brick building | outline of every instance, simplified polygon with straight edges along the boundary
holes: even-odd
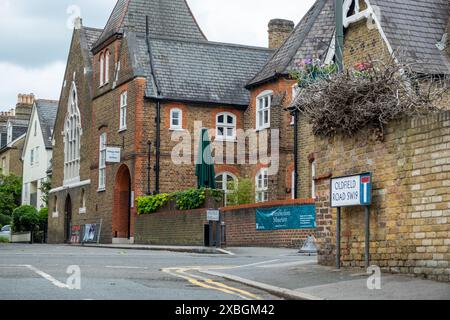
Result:
[[[310,196],[311,191],[316,198],[318,223],[317,236],[319,248],[319,262],[328,265],[335,265],[336,243],[336,210],[330,209],[330,178],[372,171],[374,186],[372,212],[370,219],[370,262],[388,271],[419,275],[435,280],[448,281],[450,268],[449,240],[450,234],[449,207],[450,200],[449,183],[450,179],[449,154],[449,111],[444,112],[421,118],[407,118],[389,123],[381,141],[373,130],[367,129],[350,138],[341,136],[325,139],[314,136],[309,124],[300,117],[298,121],[299,133],[298,147],[299,175],[298,189],[300,197]],[[349,0],[344,2],[344,22],[345,30],[343,55],[345,68],[350,68],[356,64],[374,59],[385,59],[392,54],[401,62],[414,62],[411,66],[414,74],[444,79],[450,74],[448,49],[449,43],[442,42],[449,27],[450,3],[446,0],[422,1],[420,5],[404,0],[395,1],[377,0],[355,2]],[[341,266],[364,267],[364,208],[343,208],[342,220]],[[442,106],[450,110],[450,93],[442,98]],[[327,57],[333,57],[335,46],[331,46]]]
[[[2,113],[0,120],[0,169],[4,175],[8,175],[12,174],[21,178],[23,167],[21,158],[26,135],[35,98],[33,94],[18,94],[18,101],[15,108],[6,113]]]
[[[289,146],[293,135],[290,116],[282,110],[292,98],[292,82],[285,74],[276,79],[271,77],[248,82],[264,69],[275,49],[290,35],[293,26],[291,22],[277,19],[269,23],[270,48],[261,48],[208,41],[195,20],[185,0],[119,0],[103,30],[86,29],[79,20],[74,31],[55,128],[54,143],[53,184],[50,197],[49,242],[63,242],[69,239],[70,226],[102,222],[101,242],[132,242],[134,237],[135,198],[151,193],[170,192],[196,187],[195,166],[194,161],[201,127],[211,129],[215,148],[230,150],[234,161],[238,157],[236,133],[239,129],[263,132],[272,129],[280,129],[280,170],[269,178],[266,165],[229,163],[216,160],[216,173],[219,186],[226,188],[224,181],[236,181],[241,177],[248,177],[255,181],[258,201],[292,198],[293,148]],[[192,141],[187,163],[174,164],[172,153],[182,136]],[[120,164],[106,162],[106,154],[109,147],[121,148]],[[296,32],[301,33],[302,26]]]

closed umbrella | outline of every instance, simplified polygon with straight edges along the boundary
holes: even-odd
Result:
[[[205,188],[216,189],[215,176],[215,172],[213,160],[211,152],[211,142],[209,138],[207,129],[202,129],[201,132],[200,143],[199,148],[198,161],[196,165],[196,173],[198,185],[198,189]]]

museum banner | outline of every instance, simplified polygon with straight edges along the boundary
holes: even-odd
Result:
[[[295,205],[291,206],[287,206],[266,208],[256,209],[256,229],[259,231],[287,230],[306,229],[314,229],[317,227],[316,220],[316,205]]]

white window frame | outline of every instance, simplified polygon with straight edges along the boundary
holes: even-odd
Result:
[[[292,86],[292,104],[300,92],[300,88],[298,84],[299,83],[297,83]],[[293,114],[291,117],[291,123],[289,123],[293,126],[295,123],[295,117]]]
[[[297,187],[296,186],[295,179],[296,181],[295,176],[296,174],[295,169],[292,173],[292,180],[291,184],[292,192],[291,190],[292,195],[291,196],[294,201],[295,199],[295,192]]]
[[[105,63],[104,70],[104,84],[108,84],[109,82],[109,74],[110,58],[110,54],[109,50],[106,50],[104,54],[104,61],[105,59],[104,65]]]
[[[228,187],[228,177],[230,177],[234,180],[233,181],[236,188],[238,185],[238,181],[237,177],[233,174],[229,172],[222,172],[218,174],[217,174],[215,178],[217,184],[217,179],[220,177],[222,177],[222,186],[218,189],[224,191],[225,199],[225,203],[226,205],[227,201],[228,194],[232,193],[234,190],[229,190]]]
[[[37,134],[37,120],[35,120],[34,125],[34,135],[36,138]]]
[[[258,95],[256,99],[256,129],[259,130],[269,129],[271,125],[271,108],[273,97],[273,91],[267,90]],[[267,113],[267,122],[265,121],[266,111]]]
[[[75,82],[73,82],[71,87],[67,113],[65,120],[63,135],[64,135],[64,186],[79,182],[80,180],[80,157],[81,139],[82,133],[80,112],[78,106],[78,100]]]
[[[311,197],[314,199],[316,199],[316,181],[315,183],[316,175],[316,164],[317,164],[316,160],[313,160],[311,163]]]
[[[99,76],[100,82],[100,87],[104,85],[105,83],[104,75],[105,75],[104,69],[105,65],[105,56],[103,52],[102,54],[101,52],[99,61],[100,67],[100,78]]]
[[[7,144],[10,144],[12,142],[13,132],[13,127],[11,122],[8,122],[7,133]]]
[[[237,123],[237,117],[233,113],[227,112],[223,112],[216,115],[216,140],[221,141],[235,141],[236,139]],[[231,136],[228,135],[228,130],[230,129],[234,130],[233,131],[233,135]],[[233,119],[233,123],[231,124],[228,123],[228,117],[230,117]],[[219,118],[223,115],[223,122],[219,122]],[[224,134],[220,134],[220,128],[222,128]]]
[[[128,95],[127,90],[120,95],[120,129],[118,130],[122,131],[127,129],[127,107]]]
[[[259,203],[268,202],[269,198],[269,172],[268,168],[264,168],[259,171],[258,172],[255,179],[255,193],[256,203]]]
[[[98,191],[104,191],[106,188],[106,161],[107,139],[107,135],[106,133],[102,133],[99,138],[99,174]]]
[[[170,110],[170,129],[173,130],[182,130],[183,128],[183,111],[180,109],[178,108],[174,108]],[[178,125],[174,125],[174,123],[173,123],[175,119],[174,114],[177,113],[178,113]]]

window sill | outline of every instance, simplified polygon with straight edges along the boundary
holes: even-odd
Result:
[[[214,141],[215,142],[225,142],[236,143],[238,142],[236,138],[226,138],[216,137]]]
[[[269,126],[267,127],[256,128],[256,132],[261,132],[262,131],[269,130],[272,128]]]
[[[186,129],[180,128],[169,128],[170,131],[177,132],[182,132],[186,131]]]
[[[120,128],[118,131],[118,133],[122,133],[126,131],[127,131],[127,127],[123,127],[125,128]]]
[[[97,193],[101,193],[106,192],[106,188],[99,188],[97,191]]]

